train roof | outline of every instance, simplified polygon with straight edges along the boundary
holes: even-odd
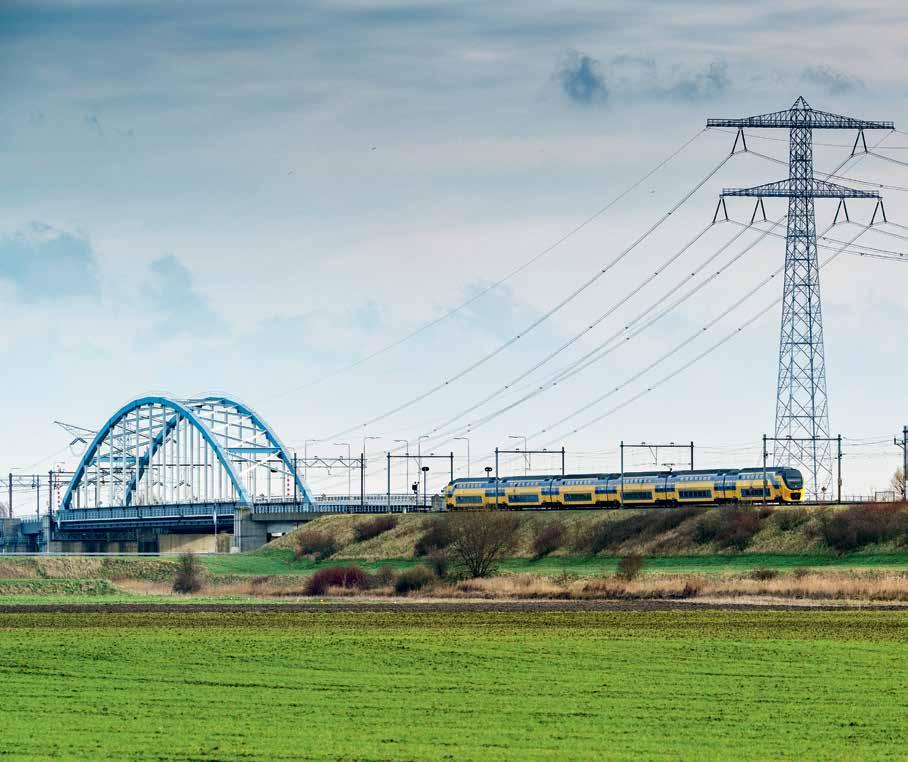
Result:
[[[711,474],[722,475],[731,475],[743,473],[760,473],[764,470],[762,466],[743,468],[723,468],[684,470],[636,471],[625,471],[623,477],[651,476],[658,477],[670,476],[705,475]],[[621,479],[622,473],[612,473],[540,474],[498,476],[498,482],[545,480],[559,480],[593,478],[598,479]],[[453,480],[450,484],[475,483],[492,483],[496,480],[492,475],[475,477],[461,477]],[[765,471],[797,471],[797,469],[779,466],[767,466]]]

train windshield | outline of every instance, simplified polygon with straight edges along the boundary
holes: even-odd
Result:
[[[790,468],[783,468],[781,470],[783,478],[790,489],[800,489],[803,485],[803,480],[801,472],[796,469]]]

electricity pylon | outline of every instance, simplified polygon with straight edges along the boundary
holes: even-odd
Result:
[[[776,404],[774,457],[776,465],[788,465],[803,470],[808,497],[821,499],[832,486],[833,474],[827,393],[814,198],[835,198],[842,205],[848,198],[869,198],[881,203],[879,193],[861,191],[813,178],[812,129],[853,129],[858,131],[852,155],[860,142],[867,151],[864,129],[894,129],[893,122],[861,120],[812,109],[801,96],[790,109],[739,119],[708,119],[707,127],[735,127],[741,140],[745,128],[780,128],[789,130],[789,179],[750,188],[724,189],[720,197],[745,196],[760,198],[788,197],[786,250]]]

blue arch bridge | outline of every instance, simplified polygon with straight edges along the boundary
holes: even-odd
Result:
[[[185,549],[201,551],[251,550],[305,522],[324,514],[355,512],[402,512],[425,509],[414,495],[391,494],[314,497],[300,473],[300,465],[270,426],[248,406],[220,395],[178,400],[162,396],[145,396],[127,403],[110,417],[88,445],[68,483],[58,507],[42,516],[23,518],[17,526],[15,542],[6,531],[7,545],[22,549],[68,552],[154,552]]]

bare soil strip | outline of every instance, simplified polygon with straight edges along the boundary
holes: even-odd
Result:
[[[316,603],[256,603],[246,604],[224,603],[185,603],[37,604],[22,604],[0,605],[0,618],[23,613],[143,613],[166,612],[170,613],[219,612],[242,613],[338,613],[343,612],[366,613],[398,612],[403,613],[521,612],[667,611],[688,610],[755,611],[809,610],[814,611],[872,610],[908,610],[905,604],[879,603],[875,602],[783,601],[778,600],[745,602],[721,600],[518,600],[496,601],[483,600],[421,601],[352,601],[347,600]]]

